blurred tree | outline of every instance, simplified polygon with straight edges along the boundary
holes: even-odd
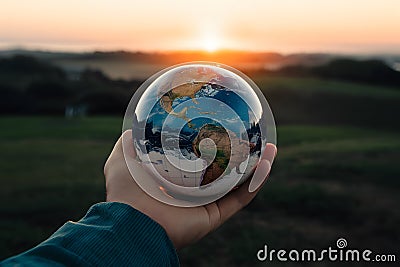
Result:
[[[30,103],[26,94],[22,92],[16,88],[8,85],[4,85],[0,84],[0,114],[26,114],[30,109],[31,111]]]
[[[314,67],[311,71],[321,77],[327,78],[340,79],[353,81],[358,82],[364,82],[378,84],[392,85],[396,85],[400,87],[400,73],[394,70],[388,66],[383,62],[379,60],[370,60],[360,61],[349,59],[338,59],[332,61],[324,66]]]
[[[111,92],[98,92],[96,93],[90,93],[85,95],[78,101],[78,105],[85,106],[88,114],[94,115],[94,114],[98,115],[102,114],[102,115],[106,114],[121,115],[124,113],[127,103],[124,95],[119,94]]]
[[[38,114],[50,114],[57,115],[64,114],[66,105],[72,96],[71,92],[61,83],[53,82],[41,81],[43,82],[34,82],[27,88],[26,92],[31,102],[32,109],[31,112]]]

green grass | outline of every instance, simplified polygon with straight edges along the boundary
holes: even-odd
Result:
[[[265,244],[272,248],[312,248],[321,249],[334,245],[338,237],[345,237],[351,247],[366,248],[387,253],[395,253],[400,237],[400,212],[398,208],[400,197],[398,193],[400,172],[400,140],[398,132],[343,126],[327,126],[294,125],[278,127],[278,153],[269,181],[250,205],[220,228],[196,244],[180,251],[180,259],[183,266],[263,266],[267,263],[258,263],[255,254]],[[43,240],[66,221],[79,219],[93,203],[104,201],[105,191],[102,170],[105,161],[121,131],[122,119],[107,117],[83,118],[70,120],[53,117],[2,117],[0,121],[2,128],[0,132],[0,177],[1,181],[0,198],[0,258],[6,257],[31,247]]]
[[[400,125],[397,118],[400,113],[400,87],[390,87],[371,85],[344,81],[321,79],[309,77],[291,77],[269,76],[266,75],[253,78],[258,85],[268,100],[274,113],[276,121],[281,124],[314,125],[346,125],[351,128],[358,127],[364,127],[373,128],[381,130],[384,129],[392,131],[400,129]],[[319,133],[311,133],[314,136]]]
[[[0,134],[0,149],[1,153],[0,170],[0,178],[3,185],[0,190],[1,200],[3,204],[1,210],[0,250],[3,257],[30,247],[42,240],[68,219],[78,219],[83,215],[90,204],[104,200],[105,191],[103,182],[102,167],[113,144],[120,134],[121,120],[113,118],[85,118],[70,120],[54,117],[11,117],[0,119],[3,128]]]

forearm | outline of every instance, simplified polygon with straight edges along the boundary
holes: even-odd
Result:
[[[101,203],[92,206],[84,218],[77,222],[67,222],[48,239],[31,250],[6,260],[1,264],[12,265],[19,263],[37,265],[56,265],[54,264],[81,266],[93,265],[98,266],[178,266],[179,262],[173,245],[162,227],[150,218],[126,204],[118,203]]]

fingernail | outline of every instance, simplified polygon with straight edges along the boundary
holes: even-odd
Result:
[[[274,144],[268,143],[265,150],[263,155],[262,158],[265,159],[269,160],[272,166],[272,162],[273,162],[275,157],[276,157],[277,152],[277,148]]]
[[[262,159],[258,165],[250,182],[248,190],[251,193],[255,191],[261,186],[264,181],[268,176],[268,174],[271,168],[271,165],[269,161],[265,159]]]

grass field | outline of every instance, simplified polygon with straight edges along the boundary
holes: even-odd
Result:
[[[266,265],[257,261],[256,252],[266,244],[271,248],[308,248],[323,249],[334,245],[339,236],[346,238],[350,247],[368,248],[377,253],[398,253],[400,216],[399,202],[400,170],[400,138],[397,132],[342,126],[327,126],[293,125],[278,127],[278,155],[269,181],[252,203],[218,230],[196,244],[181,251],[180,259],[183,266],[239,266]],[[53,117],[1,117],[0,122],[2,129],[0,133],[0,177],[2,185],[0,189],[1,204],[0,213],[0,259],[31,247],[43,240],[67,220],[77,220],[84,215],[89,206],[105,199],[105,193],[102,167],[121,130],[122,119],[107,117],[83,118],[70,120]]]

